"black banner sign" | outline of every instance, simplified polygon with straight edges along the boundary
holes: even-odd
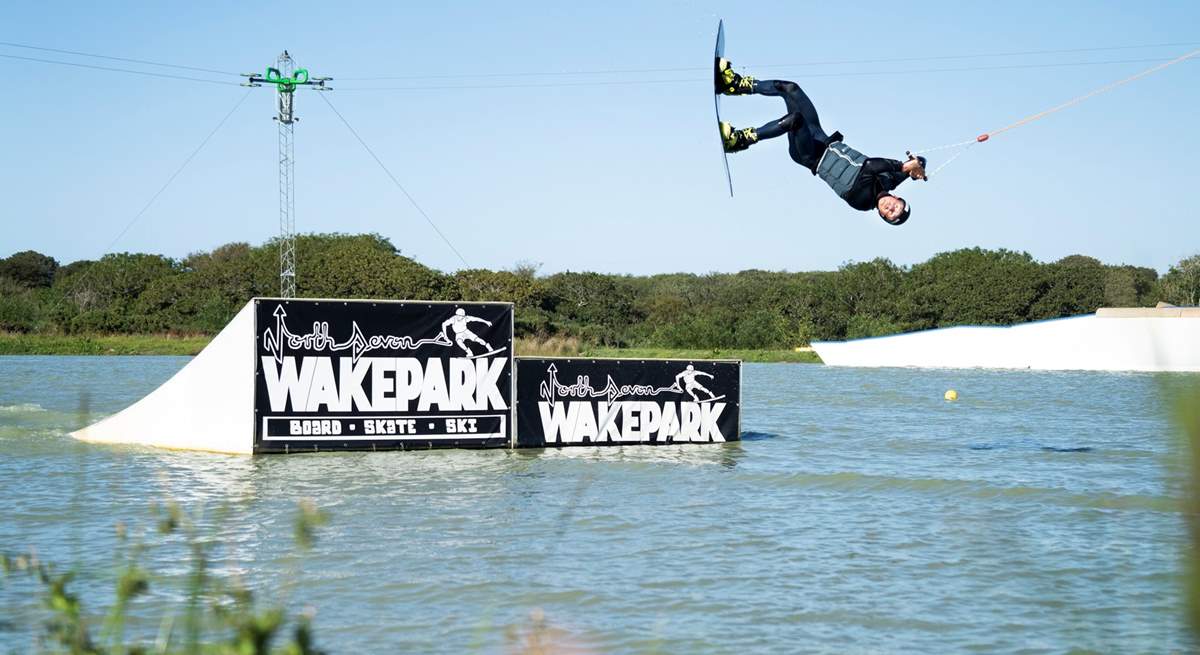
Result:
[[[255,310],[255,453],[277,452],[507,446],[511,441],[513,307],[505,303],[462,303],[257,299]]]
[[[739,439],[741,363],[734,361],[523,358],[517,359],[517,447],[584,445],[694,443],[734,441]]]

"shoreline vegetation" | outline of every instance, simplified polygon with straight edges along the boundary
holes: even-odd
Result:
[[[510,269],[439,271],[401,253],[388,239],[376,234],[305,234],[296,236],[297,298],[408,299],[448,302],[509,302],[513,304],[516,355],[703,359],[740,358],[746,361],[816,362],[816,355],[803,350],[814,341],[839,341],[960,325],[1006,325],[1090,313],[1101,307],[1152,307],[1161,301],[1180,306],[1200,304],[1200,254],[1187,257],[1161,276],[1155,269],[1106,262],[1076,254],[1051,262],[1039,262],[1026,252],[966,248],[937,254],[922,263],[900,266],[886,259],[845,263],[834,271],[784,271],[746,270],[734,273],[671,273],[636,275],[575,271],[541,274],[537,262],[516,262]],[[65,263],[33,250],[0,257],[0,354],[195,355],[252,297],[274,297],[279,291],[278,242],[260,244],[232,243],[177,259],[150,253],[111,253],[97,260]]]
[[[169,355],[192,356],[199,353],[214,337],[206,335],[136,334],[74,334],[70,335],[0,332],[0,355]]]
[[[123,355],[195,356],[214,338],[206,335],[146,334],[77,334],[71,335],[0,332],[0,355],[64,355],[87,356]],[[747,362],[821,363],[819,357],[810,348],[790,349],[723,349],[641,348],[589,346],[575,338],[543,337],[516,338],[515,345],[516,355],[532,357],[577,357],[647,359],[740,359]]]

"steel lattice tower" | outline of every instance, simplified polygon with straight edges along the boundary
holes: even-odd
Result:
[[[294,298],[296,293],[295,228],[294,145],[294,87],[289,85],[277,85],[278,117],[279,179],[279,250],[280,296],[284,298]],[[285,50],[277,60],[276,67],[282,78],[291,79],[294,73],[294,61]]]
[[[278,115],[273,118],[278,122],[279,180],[279,256],[280,296],[284,298],[295,298],[296,292],[295,220],[294,145],[294,124],[299,120],[294,111],[295,91],[298,86],[306,86],[318,90],[330,90],[324,83],[332,78],[310,78],[307,69],[296,69],[294,61],[286,50],[278,58],[275,66],[267,69],[265,77],[255,74],[242,74],[249,80],[243,85],[254,87],[272,83],[276,87]]]

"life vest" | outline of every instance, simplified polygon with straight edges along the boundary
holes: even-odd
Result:
[[[861,172],[863,164],[868,157],[840,141],[829,144],[817,166],[816,174],[831,187],[838,196],[844,198],[853,187]]]

